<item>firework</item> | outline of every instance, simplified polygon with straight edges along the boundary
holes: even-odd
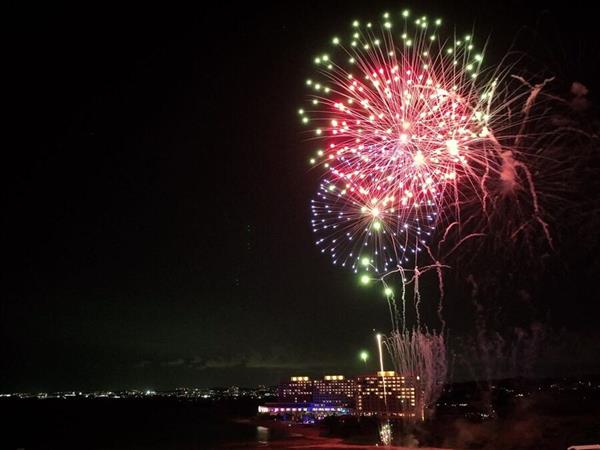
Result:
[[[498,151],[498,142],[489,129],[493,121],[492,102],[496,81],[481,73],[483,54],[477,51],[471,35],[446,39],[440,35],[441,19],[431,21],[426,17],[411,18],[409,11],[403,11],[398,29],[388,13],[381,24],[354,22],[352,35],[347,39],[333,38],[331,51],[315,58],[319,76],[306,81],[311,93],[308,107],[299,110],[301,121],[312,128],[319,147],[310,163],[323,166],[326,172],[312,205],[312,222],[317,244],[335,263],[355,271],[372,271],[379,276],[399,268],[418,263],[418,254],[429,241],[434,230],[459,216],[461,205],[473,198],[464,198],[461,185],[472,195],[489,171],[502,175],[502,152]]]
[[[316,75],[306,80],[309,95],[308,104],[298,111],[316,149],[310,163],[325,170],[311,206],[315,242],[334,264],[346,267],[358,274],[362,283],[379,280],[391,273],[412,271],[416,274],[441,265],[440,260],[454,252],[466,239],[493,234],[510,240],[519,234],[536,232],[536,224],[548,243],[552,242],[532,174],[543,164],[548,167],[547,157],[534,147],[540,137],[552,134],[541,128],[534,107],[546,83],[531,85],[518,76],[509,76],[512,64],[485,67],[483,46],[478,47],[472,35],[444,35],[442,21],[424,16],[414,17],[407,10],[395,15],[386,13],[379,23],[354,21],[351,33],[344,37],[333,37],[328,50],[315,57]],[[416,279],[403,274],[403,281]]]

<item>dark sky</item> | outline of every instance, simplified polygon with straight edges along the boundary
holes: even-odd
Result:
[[[309,224],[309,202],[319,175],[307,168],[309,151],[295,113],[304,98],[303,80],[310,74],[312,57],[336,32],[345,32],[354,17],[372,17],[404,6],[389,2],[301,2],[283,6],[225,3],[188,9],[116,6],[101,2],[86,5],[13,6],[4,15],[4,89],[8,95],[3,135],[2,252],[4,269],[0,300],[2,351],[1,391],[190,386],[272,383],[291,373],[355,372],[362,369],[356,355],[361,348],[374,350],[372,329],[389,330],[387,306],[379,294],[359,288],[352,274],[331,266],[313,246]],[[523,46],[565,82],[581,81],[592,90],[599,88],[597,39],[588,7],[571,2],[557,10],[511,3],[443,2],[419,6],[424,13],[437,14],[464,30],[475,24],[482,34],[492,33],[492,54],[506,50],[518,31],[537,39],[523,39]],[[600,312],[594,283],[598,261],[593,251],[566,254],[561,247],[547,258],[568,261],[556,264],[560,273],[537,275],[538,282],[551,288],[526,287],[528,306],[549,330],[561,330],[577,342],[586,343],[577,363],[586,371],[599,354],[590,317]],[[448,319],[458,335],[469,328],[468,289],[461,274],[449,284]],[[517,306],[504,315],[507,323],[522,321],[524,312]],[[570,364],[564,356],[556,356],[556,365]]]

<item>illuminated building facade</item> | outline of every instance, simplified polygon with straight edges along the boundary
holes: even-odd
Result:
[[[313,386],[313,402],[324,405],[331,406],[349,406],[354,404],[356,388],[355,380],[351,378],[346,378],[342,375],[325,375],[323,379],[315,380]]]
[[[418,419],[423,417],[423,411],[418,378],[397,374],[391,370],[357,377],[356,382],[356,413],[360,415],[374,415]]]
[[[295,376],[290,378],[290,382],[281,383],[278,388],[278,398],[279,402],[298,403],[305,403],[312,402],[313,394],[313,381],[306,376]]]
[[[311,380],[308,376],[295,376],[278,386],[278,403],[268,403],[259,407],[259,412],[264,414],[287,417],[300,418],[310,417],[319,419],[328,415],[348,414],[385,416],[402,419],[423,419],[423,406],[418,377],[414,377],[397,374],[393,371],[384,371],[348,379],[342,375],[327,375],[320,379]]]
[[[314,419],[319,420],[332,415],[349,415],[354,411],[350,408],[342,406],[331,406],[308,402],[300,404],[294,403],[268,403],[258,407],[258,413],[287,418],[294,420],[300,420],[306,417],[310,417]]]

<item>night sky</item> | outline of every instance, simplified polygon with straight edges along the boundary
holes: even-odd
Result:
[[[387,332],[390,326],[386,302],[377,290],[361,288],[352,273],[336,268],[313,246],[308,205],[320,175],[306,163],[313,146],[306,142],[295,112],[304,99],[304,79],[310,75],[312,58],[334,34],[347,32],[353,18],[374,18],[386,10],[397,11],[406,5],[389,2],[299,2],[294,5],[233,4],[187,9],[118,6],[100,2],[85,5],[14,6],[5,15],[4,89],[8,95],[3,136],[2,245],[3,269],[0,302],[2,364],[0,392],[72,389],[169,388],[191,386],[271,384],[290,374],[353,373],[364,369],[356,355],[364,348],[374,351],[373,328]],[[535,322],[580,350],[577,355],[564,348],[543,363],[542,375],[564,374],[566,367],[583,372],[600,371],[600,336],[595,329],[599,312],[597,214],[560,227],[562,246],[539,255],[549,262],[529,276],[525,261],[513,261],[496,283],[512,285],[489,303],[500,310],[504,325],[526,327]],[[472,2],[426,2],[408,6],[469,31],[474,24],[481,37],[491,33],[489,55],[502,55],[521,32],[516,46],[539,62],[539,72],[555,73],[562,82],[580,81],[589,88],[592,101],[599,87],[597,32],[586,3],[569,2],[557,9],[513,2],[487,4]],[[449,276],[445,311],[452,336],[467,336],[472,330],[472,305],[465,271]],[[438,294],[432,283],[424,282],[428,302],[435,304]],[[582,194],[598,197],[591,188]],[[520,273],[513,285],[511,273]]]

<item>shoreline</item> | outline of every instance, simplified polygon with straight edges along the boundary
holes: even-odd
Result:
[[[383,449],[398,450],[408,450],[412,448],[401,446],[384,446],[376,443],[370,444],[362,444],[346,442],[344,438],[321,436],[322,428],[319,424],[304,424],[272,420],[255,417],[256,418],[234,419],[235,423],[258,427],[264,427],[266,440],[252,443],[233,443],[219,448],[242,449],[248,450],[269,448],[278,449],[345,449],[379,450]],[[452,450],[447,449],[427,447],[412,447],[422,450]]]

